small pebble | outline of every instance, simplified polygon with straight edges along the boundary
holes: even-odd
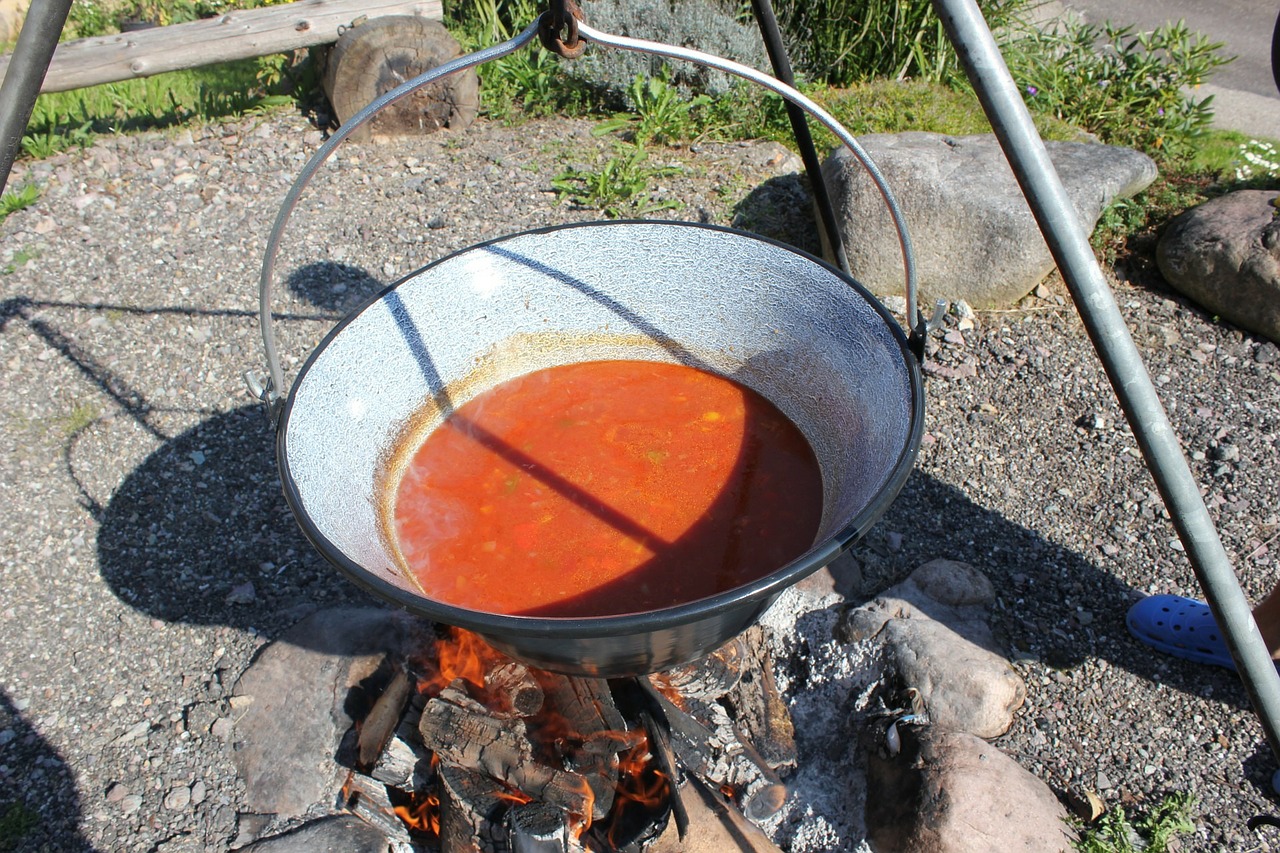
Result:
[[[172,811],[179,811],[187,808],[191,801],[191,791],[186,785],[177,785],[169,791],[164,800],[164,807]]]

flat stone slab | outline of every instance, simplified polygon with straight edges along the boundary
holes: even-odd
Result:
[[[334,760],[341,741],[355,719],[353,688],[374,677],[389,654],[402,654],[427,626],[400,612],[373,608],[336,608],[319,611],[302,620],[264,649],[236,683],[231,702],[235,715],[233,759],[246,788],[246,810],[287,819],[303,816],[317,804],[330,804],[338,792],[345,769]]]

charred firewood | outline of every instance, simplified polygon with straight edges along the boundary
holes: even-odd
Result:
[[[523,721],[497,718],[483,712],[447,701],[443,695],[428,702],[419,722],[419,731],[425,746],[435,752],[441,760],[483,773],[533,799],[544,801],[581,816],[594,815],[592,789],[582,775],[552,767],[537,761]]]
[[[441,853],[508,853],[505,826],[505,816],[512,803],[510,796],[502,787],[486,775],[453,765],[443,764],[438,769],[440,801],[440,819],[439,836]]]
[[[659,677],[678,696],[707,702],[714,701],[726,695],[738,684],[744,669],[752,659],[744,638],[740,635],[699,660],[681,667],[664,671]],[[668,698],[675,698],[669,693]]]
[[[431,769],[429,752],[421,746],[420,738],[415,734],[406,739],[399,728],[396,734],[389,740],[369,773],[374,779],[406,792],[411,793],[425,789],[434,775]]]
[[[628,732],[626,723],[613,701],[607,680],[572,677],[537,670],[535,675],[545,694],[543,712],[530,721],[553,745],[557,757],[587,780],[595,799],[595,817],[603,817],[611,809],[618,778],[618,753],[634,744],[635,736]]]
[[[794,726],[788,709],[773,677],[773,659],[767,643],[762,641],[757,646],[758,667],[746,672],[726,698],[745,741],[751,743],[769,767],[775,770],[794,767],[797,760]]]
[[[413,693],[413,684],[403,669],[398,669],[360,725],[357,743],[357,767],[362,770],[370,768],[378,761],[397,726]]]
[[[727,787],[735,792],[735,798],[753,819],[764,819],[777,812],[785,801],[786,789],[778,776],[750,745],[742,741],[725,715],[713,730],[675,705],[660,692],[649,686],[649,690],[665,714],[671,735],[671,747],[685,769],[718,788]],[[646,685],[648,680],[641,678],[640,683]]]
[[[515,806],[508,812],[507,821],[509,848],[512,853],[567,853],[581,849],[572,838],[570,817],[566,812],[544,803],[531,802]]]
[[[747,853],[781,853],[780,849],[757,827],[745,819],[730,803],[695,779],[690,779],[680,792],[688,810],[690,823],[688,838],[680,840],[671,828],[646,849],[646,853]]]
[[[485,692],[490,699],[493,710],[521,717],[528,717],[537,713],[542,707],[544,699],[543,690],[525,665],[513,661],[496,668],[487,675],[485,681]]]
[[[665,723],[656,719],[649,711],[642,711],[640,715],[649,740],[650,747],[659,769],[667,781],[668,804],[676,826],[679,839],[684,840],[688,832],[689,818],[679,790],[680,779],[675,766],[675,758],[671,745],[669,733]]]
[[[407,846],[411,841],[408,829],[403,821],[395,813],[384,786],[357,773],[351,773],[339,796],[338,808],[354,815],[382,832],[390,842]]]

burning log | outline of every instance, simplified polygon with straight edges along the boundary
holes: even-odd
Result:
[[[419,730],[425,746],[434,751],[442,761],[484,773],[533,799],[544,801],[576,815],[602,817],[606,810],[596,815],[593,802],[592,788],[580,774],[554,768],[537,761],[523,720],[506,720],[448,701],[443,690],[441,696],[428,702],[419,721]]]
[[[513,807],[507,815],[508,840],[511,853],[568,853],[572,850],[581,850],[580,846],[572,839],[569,824],[569,816],[561,810],[544,803],[531,802]]]
[[[363,770],[375,765],[400,721],[414,690],[412,682],[403,669],[397,669],[393,677],[374,704],[360,726],[357,742],[357,767]]]
[[[543,707],[544,695],[542,688],[532,676],[528,667],[515,661],[511,661],[491,671],[485,678],[485,691],[498,707],[494,710],[528,718],[536,713]]]
[[[513,801],[510,794],[488,776],[459,766],[444,764],[438,768],[440,798],[439,811],[439,836],[441,853],[504,853],[507,849],[504,818]]]
[[[407,847],[411,840],[407,826],[396,814],[385,787],[357,774],[352,772],[339,795],[338,808],[354,815],[382,832],[390,843]]]
[[[602,817],[611,810],[618,779],[617,757],[619,752],[633,745],[636,737],[627,732],[627,725],[614,703],[606,681],[600,679],[578,678],[538,671],[536,677],[545,694],[544,707],[549,711],[554,708],[555,715],[543,714],[534,721],[541,735],[556,744],[559,757],[573,770],[582,774],[590,786],[594,799],[596,818]]]

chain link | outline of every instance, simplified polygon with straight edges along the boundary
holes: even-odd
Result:
[[[579,37],[578,22],[585,19],[582,12],[575,0],[552,0],[548,11],[541,16],[539,27],[539,37],[542,44],[546,49],[566,59],[575,59],[583,55],[587,44]]]

